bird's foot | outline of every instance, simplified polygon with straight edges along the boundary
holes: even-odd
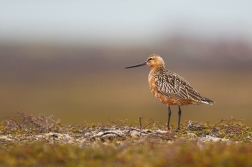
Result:
[[[180,129],[180,127],[177,127],[175,131],[178,132]]]

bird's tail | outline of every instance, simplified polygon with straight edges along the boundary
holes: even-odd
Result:
[[[214,102],[215,104],[215,102],[209,99],[204,97],[202,100],[203,103],[212,105]]]

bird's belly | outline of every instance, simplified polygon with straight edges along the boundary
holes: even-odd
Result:
[[[162,103],[172,105],[178,105],[177,102],[177,100],[176,99],[167,97],[161,94],[154,90],[151,90],[154,96],[162,102]]]
[[[173,105],[177,105],[177,101],[176,99],[165,96],[159,93],[158,94],[157,88],[155,84],[155,78],[150,75],[149,76],[149,83],[150,89],[153,95],[163,103],[166,104]]]

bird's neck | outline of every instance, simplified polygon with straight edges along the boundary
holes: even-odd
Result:
[[[164,70],[165,68],[165,66],[163,65],[158,65],[154,66],[151,66],[151,70],[154,71]]]

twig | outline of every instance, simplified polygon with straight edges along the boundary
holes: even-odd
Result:
[[[10,119],[6,120],[6,122],[8,127],[14,127],[12,126],[16,127],[21,128],[21,126],[16,120],[12,119]]]
[[[144,117],[142,114],[138,119],[139,121],[140,129],[142,129],[142,125],[141,121]]]
[[[25,122],[25,120],[26,120],[31,123],[35,125],[40,128],[44,128],[44,126],[40,123],[39,122],[37,118],[33,117],[33,116],[23,112],[17,111],[18,114],[22,116],[23,116],[23,122]]]
[[[110,119],[108,119],[108,120],[117,126],[121,126],[119,124],[115,122]],[[110,124],[110,126],[111,126],[111,125]]]
[[[153,121],[149,123],[142,128],[144,129],[148,126],[155,123],[156,122],[152,119],[149,120]]]
[[[213,125],[216,126],[216,125],[221,123],[225,121],[227,121],[227,125],[228,124],[232,121],[244,121],[244,119],[236,119],[232,116],[225,118],[223,118],[218,122]]]

